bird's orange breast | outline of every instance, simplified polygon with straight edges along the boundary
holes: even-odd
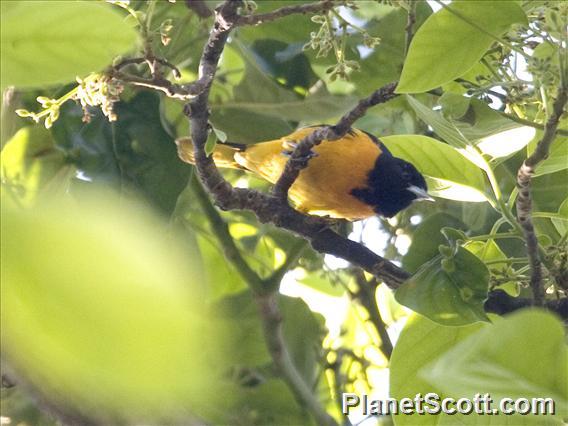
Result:
[[[307,167],[301,171],[298,178],[290,189],[289,194],[297,209],[308,214],[353,220],[362,219],[375,215],[373,208],[350,194],[353,189],[367,187],[368,174],[373,168],[381,150],[377,143],[362,131],[354,130],[342,138],[334,141],[325,140],[313,150],[318,155],[310,160]],[[318,128],[303,128],[288,136],[277,140],[265,142],[250,146],[244,151],[235,154],[235,160],[243,167],[258,174],[274,184],[281,175],[288,158],[282,154],[288,147],[286,142],[298,142]]]

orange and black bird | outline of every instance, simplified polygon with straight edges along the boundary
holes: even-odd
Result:
[[[296,210],[308,214],[355,221],[377,215],[391,217],[407,207],[415,200],[433,199],[428,195],[425,179],[413,165],[406,161],[392,155],[386,147],[374,136],[361,130],[351,129],[345,136],[336,140],[325,140],[313,149],[315,155],[301,172],[289,191],[289,196]],[[289,151],[304,138],[316,130],[320,126],[313,126],[300,129],[283,138],[249,145],[228,143],[218,143],[212,155],[217,166],[241,169],[254,173],[272,183],[276,182],[282,173],[288,159],[284,154]],[[177,140],[179,157],[184,161],[193,164],[193,147],[190,139],[182,138]]]

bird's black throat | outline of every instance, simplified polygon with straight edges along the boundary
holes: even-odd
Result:
[[[426,190],[428,189],[424,178],[413,165],[399,158],[395,157],[381,144],[382,153],[378,157],[373,168],[368,176],[368,186],[363,188],[357,188],[351,191],[351,194],[372,207],[377,214],[388,218],[392,217],[402,210],[409,206],[418,197],[407,188],[413,185]]]

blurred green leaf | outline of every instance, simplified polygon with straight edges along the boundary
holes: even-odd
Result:
[[[126,23],[116,7],[98,2],[74,2],[53,0],[48,2],[1,2],[1,56],[2,66],[1,86],[36,87],[46,85],[73,81],[75,77],[98,71],[111,64],[114,57],[133,49],[137,39],[136,31]]]
[[[39,126],[23,127],[7,142],[0,154],[1,166],[0,174],[3,186],[3,190],[7,191],[21,203],[27,205],[32,204],[39,196],[48,197],[65,191],[71,174],[75,171],[73,167],[66,164],[66,159],[64,153],[56,148],[50,133],[44,128]]]
[[[246,26],[238,29],[237,36],[247,42],[252,42],[256,40],[263,40],[270,39],[282,41],[289,43],[306,43],[309,39],[310,32],[317,29],[317,24],[311,22],[310,15],[291,15],[271,22],[267,22],[259,26]],[[291,4],[289,0],[264,0],[256,2],[258,7],[254,13],[265,13],[273,11],[281,7],[289,6]],[[294,2],[294,4],[308,3],[311,1],[299,0]]]
[[[410,162],[416,166],[420,172],[426,176],[429,189],[429,193],[439,197],[464,201],[479,202],[486,201],[484,176],[480,169],[466,158],[455,148],[429,137],[420,135],[394,135],[381,138],[381,140],[394,155]]]
[[[447,244],[447,240],[440,231],[443,227],[451,227],[466,230],[466,227],[461,220],[445,212],[437,212],[426,218],[417,228],[414,232],[411,245],[402,260],[402,268],[411,273],[417,272],[419,267],[440,254],[438,248],[441,244]]]
[[[425,395],[430,392],[435,392],[442,398],[452,396],[443,393],[440,388],[426,381],[421,375],[417,374],[420,367],[438,359],[441,355],[466,338],[477,331],[490,327],[483,322],[461,327],[448,327],[440,325],[414,313],[408,320],[398,340],[391,357],[390,374],[390,396],[399,400],[405,397],[413,399],[419,393]],[[417,426],[421,425],[428,426],[440,424],[451,424],[451,421],[456,422],[456,416],[449,416],[445,414],[433,415],[399,415],[393,416],[396,426]],[[477,392],[481,392],[478,388]]]
[[[45,412],[40,410],[33,399],[23,390],[21,386],[4,387],[4,382],[1,389],[1,415],[3,419],[9,419],[10,423],[23,426],[58,426],[58,422]],[[3,371],[3,374],[10,374]],[[6,376],[3,375],[3,381]]]
[[[141,205],[101,194],[87,200],[83,198],[81,208],[62,197],[31,210],[16,209],[11,203],[2,202],[2,284],[1,288],[2,356],[17,378],[32,388],[40,400],[44,399],[71,417],[107,424],[147,422],[168,423],[184,421],[196,411],[214,408],[221,377],[214,366],[224,355],[222,334],[204,317],[200,294],[201,278],[177,241],[163,234],[164,224],[149,215]]]
[[[554,421],[561,425],[563,416],[568,415],[568,355],[565,342],[563,325],[555,316],[548,312],[525,309],[478,331],[458,343],[426,365],[418,364],[423,366],[419,373],[425,380],[445,393],[462,397],[470,397],[481,390],[490,394],[495,402],[503,398],[550,398],[554,399],[558,416]],[[542,424],[547,418],[528,415],[516,418],[517,422],[521,418],[532,424]]]
[[[397,93],[411,93],[426,92],[463,75],[480,60],[492,43],[515,23],[527,23],[526,15],[516,2],[482,1],[484,2],[469,1],[467,2],[456,2],[446,6],[433,15],[422,25],[413,38],[397,89]]]
[[[472,141],[476,141],[498,133],[517,128],[524,127],[518,123],[511,120],[492,108],[486,103],[474,98],[467,98],[469,101],[469,107],[465,115],[460,118],[453,121],[453,122],[466,139]]]
[[[489,277],[489,273],[483,262],[462,247],[458,247],[458,251],[453,257],[445,258],[438,256],[422,266],[412,277],[396,290],[395,295],[397,301],[432,320],[444,325],[464,325],[479,321],[487,321],[483,306],[487,297]]]

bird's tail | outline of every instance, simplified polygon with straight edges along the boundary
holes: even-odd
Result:
[[[212,155],[215,163],[218,167],[227,168],[244,169],[241,165],[237,163],[234,157],[237,152],[245,151],[246,145],[231,143],[217,143],[217,144]],[[177,150],[179,158],[186,163],[195,164],[195,162],[192,139],[188,137],[176,139]]]

